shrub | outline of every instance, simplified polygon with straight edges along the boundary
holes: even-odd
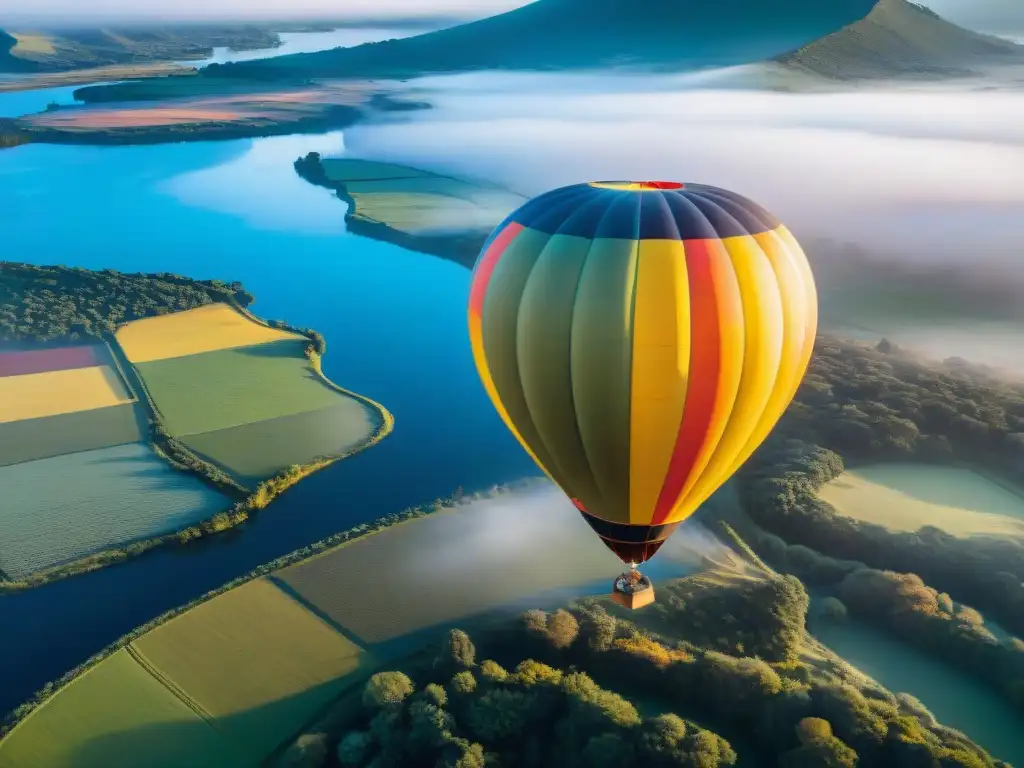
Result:
[[[414,692],[414,686],[410,678],[402,672],[391,671],[376,673],[369,680],[364,688],[363,699],[364,705],[371,709],[392,708],[400,706],[404,700]]]

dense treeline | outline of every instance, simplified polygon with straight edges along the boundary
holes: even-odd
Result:
[[[1017,634],[1024,632],[1024,544],[1016,540],[982,537],[960,539],[930,526],[913,533],[896,533],[885,528],[844,517],[817,497],[818,488],[843,472],[844,463],[908,459],[970,463],[1008,474],[1024,468],[1024,389],[999,382],[987,372],[954,360],[932,368],[881,343],[878,350],[823,338],[796,401],[776,431],[738,475],[738,488],[747,511],[759,525],[792,544],[802,545],[840,559],[857,561],[882,570],[893,568],[917,573],[928,583],[985,612]]]
[[[126,274],[111,270],[94,271],[58,266],[43,267],[0,261],[0,341],[47,341],[97,338],[113,333],[120,324],[145,317],[190,309],[220,301],[233,301],[244,307],[254,299],[238,282],[200,281],[171,274]]]
[[[381,768],[385,766],[566,768],[664,766],[707,768],[732,765],[745,754],[756,765],[792,768],[871,766],[875,768],[980,768],[1003,765],[963,735],[940,725],[916,699],[863,683],[845,664],[830,659],[806,662],[804,629],[808,600],[801,583],[793,577],[754,578],[724,575],[710,579],[706,575],[659,587],[659,613],[629,614],[602,600],[590,599],[550,613],[537,610],[476,632],[476,644],[463,632],[453,629],[434,660],[375,675],[366,686],[359,712],[328,716],[284,755],[282,765]],[[735,656],[700,644],[740,650]],[[639,628],[631,620],[654,621],[651,628]],[[699,713],[701,727],[683,719]]]
[[[974,609],[954,602],[949,594],[939,592],[923,583],[919,575],[861,569],[847,576],[839,585],[839,595],[852,613],[871,619],[911,644],[925,649],[953,664],[966,669],[997,688],[1019,708],[1024,708],[1024,642],[1014,637],[1002,643],[985,625],[983,617]]]

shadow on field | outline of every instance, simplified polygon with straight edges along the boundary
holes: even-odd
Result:
[[[286,339],[232,349],[235,353],[249,357],[270,358],[294,358],[305,359],[305,349],[309,342],[303,339]]]
[[[189,719],[142,726],[95,737],[62,756],[66,763],[81,768],[136,768],[143,764],[150,768],[240,768],[262,764],[269,755],[318,718],[325,708],[346,692],[349,686],[336,680],[313,687],[300,694],[225,716],[207,720],[199,715]],[[362,679],[358,673],[351,677],[356,686]]]

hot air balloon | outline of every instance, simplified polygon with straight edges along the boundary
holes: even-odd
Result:
[[[796,239],[770,212],[736,193],[701,184],[615,181],[578,184],[543,193],[517,209],[491,233],[474,267],[469,302],[469,333],[479,377],[503,421],[545,474],[567,494],[593,530],[631,570],[618,579],[612,595],[632,608],[654,600],[650,582],[635,570],[743,464],[774,427],[795,394],[811,356],[817,326],[817,298],[810,267]]]

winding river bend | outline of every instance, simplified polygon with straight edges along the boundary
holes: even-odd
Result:
[[[536,474],[535,467],[503,427],[477,381],[464,324],[470,272],[451,263],[347,234],[343,222],[344,206],[327,191],[304,183],[292,170],[292,161],[307,152],[339,153],[345,149],[341,132],[322,135],[138,147],[72,147],[31,145],[0,153],[0,222],[4,258],[34,263],[149,272],[170,271],[194,277],[242,281],[256,296],[255,313],[321,331],[329,342],[323,370],[332,380],[386,404],[398,420],[393,434],[380,445],[310,477],[241,529],[196,546],[159,551],[116,566],[21,593],[0,596],[0,712],[7,712],[39,688],[136,626],[274,558],[356,524],[452,493],[460,486],[470,491]],[[401,32],[363,29],[287,36],[278,54],[399,36]],[[0,116],[15,116],[41,110],[51,101],[72,104],[74,87],[0,94]]]

